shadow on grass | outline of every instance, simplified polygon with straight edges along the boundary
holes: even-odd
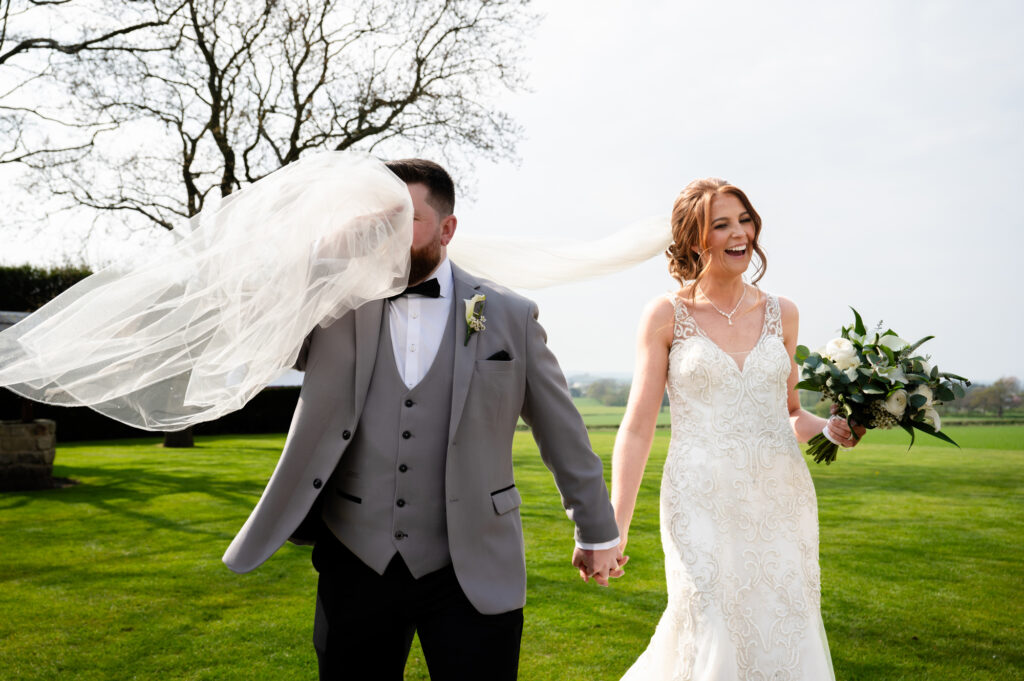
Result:
[[[30,492],[13,492],[0,495],[0,510],[9,511],[37,504],[46,506],[45,513],[54,513],[57,506],[67,506],[72,514],[77,514],[77,509],[91,508],[101,512],[97,519],[97,525],[140,523],[151,529],[165,529],[188,534],[208,536],[230,541],[233,532],[203,527],[211,522],[208,511],[197,519],[189,509],[188,498],[202,497],[204,507],[209,499],[216,500],[222,517],[236,516],[243,519],[256,503],[263,488],[263,482],[256,482],[249,478],[238,480],[238,470],[227,471],[224,477],[204,473],[193,465],[187,470],[162,470],[157,467],[127,466],[88,466],[76,465],[63,471],[72,473],[82,483],[71,487]],[[169,513],[168,504],[180,504],[180,511]],[[108,518],[118,519],[112,523]],[[177,496],[180,500],[168,499]]]

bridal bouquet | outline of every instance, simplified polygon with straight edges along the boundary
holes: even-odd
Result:
[[[796,388],[820,393],[838,407],[838,414],[845,417],[849,424],[855,422],[867,428],[890,428],[898,426],[910,433],[912,446],[916,429],[958,446],[952,439],[940,431],[941,420],[934,406],[964,395],[964,389],[971,381],[958,375],[942,372],[917,353],[918,348],[934,336],[928,336],[911,345],[891,330],[867,332],[858,311],[854,310],[854,325],[843,327],[840,337],[832,340],[820,351],[812,352],[805,346],[798,346],[794,359],[801,369],[801,379]],[[816,463],[835,461],[838,446],[820,434],[810,440],[808,451]]]

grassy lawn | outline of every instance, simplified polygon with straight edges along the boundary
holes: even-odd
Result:
[[[284,436],[200,438],[196,450],[164,451],[154,440],[62,445],[55,474],[80,480],[81,485],[61,490],[0,495],[0,679],[314,679],[316,674],[311,638],[315,577],[305,549],[288,545],[253,574],[236,576],[221,565],[219,557],[251,508],[276,461]],[[1024,426],[950,428],[964,450],[922,440],[909,454],[903,433],[870,433],[870,441],[829,467],[811,465],[819,496],[824,617],[839,680],[1024,680]],[[520,679],[617,679],[644,647],[666,602],[657,523],[658,476],[668,441],[668,430],[659,430],[633,525],[628,574],[608,591],[580,583],[568,565],[572,531],[528,433],[517,433],[516,450],[530,577]],[[610,429],[591,433],[595,448],[607,461],[614,435]],[[426,679],[422,657],[414,651],[407,679]]]
[[[576,407],[583,417],[588,427],[619,427],[626,407],[618,406],[607,406],[592,398],[581,397],[572,399]],[[657,422],[659,426],[670,426],[670,415],[667,407],[663,407],[658,416]]]

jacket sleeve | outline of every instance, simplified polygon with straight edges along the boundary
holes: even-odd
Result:
[[[521,416],[531,428],[543,461],[553,475],[568,516],[576,524],[576,541],[592,544],[605,543],[616,539],[618,532],[604,477],[603,462],[592,450],[585,425],[571,398],[564,376],[554,355],[546,344],[546,334],[537,320],[538,310],[536,304],[530,303],[526,325],[526,350],[525,354],[526,388]]]

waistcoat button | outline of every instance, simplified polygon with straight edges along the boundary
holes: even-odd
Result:
[[[402,438],[405,439],[409,439],[412,435],[410,431],[407,430],[402,433]]]
[[[396,503],[397,507],[404,507],[406,503],[404,499],[398,499]]]
[[[413,400],[409,399],[406,399],[404,403],[406,407],[410,407],[414,405],[414,404]]]
[[[313,482],[313,486],[315,489],[319,489],[322,487],[322,483],[321,479],[317,478],[315,478]]]
[[[403,473],[408,471],[408,467],[406,464],[401,464],[399,467],[399,471]]]
[[[351,436],[351,432],[348,430],[344,430],[342,434],[343,441],[344,440],[349,440]]]

